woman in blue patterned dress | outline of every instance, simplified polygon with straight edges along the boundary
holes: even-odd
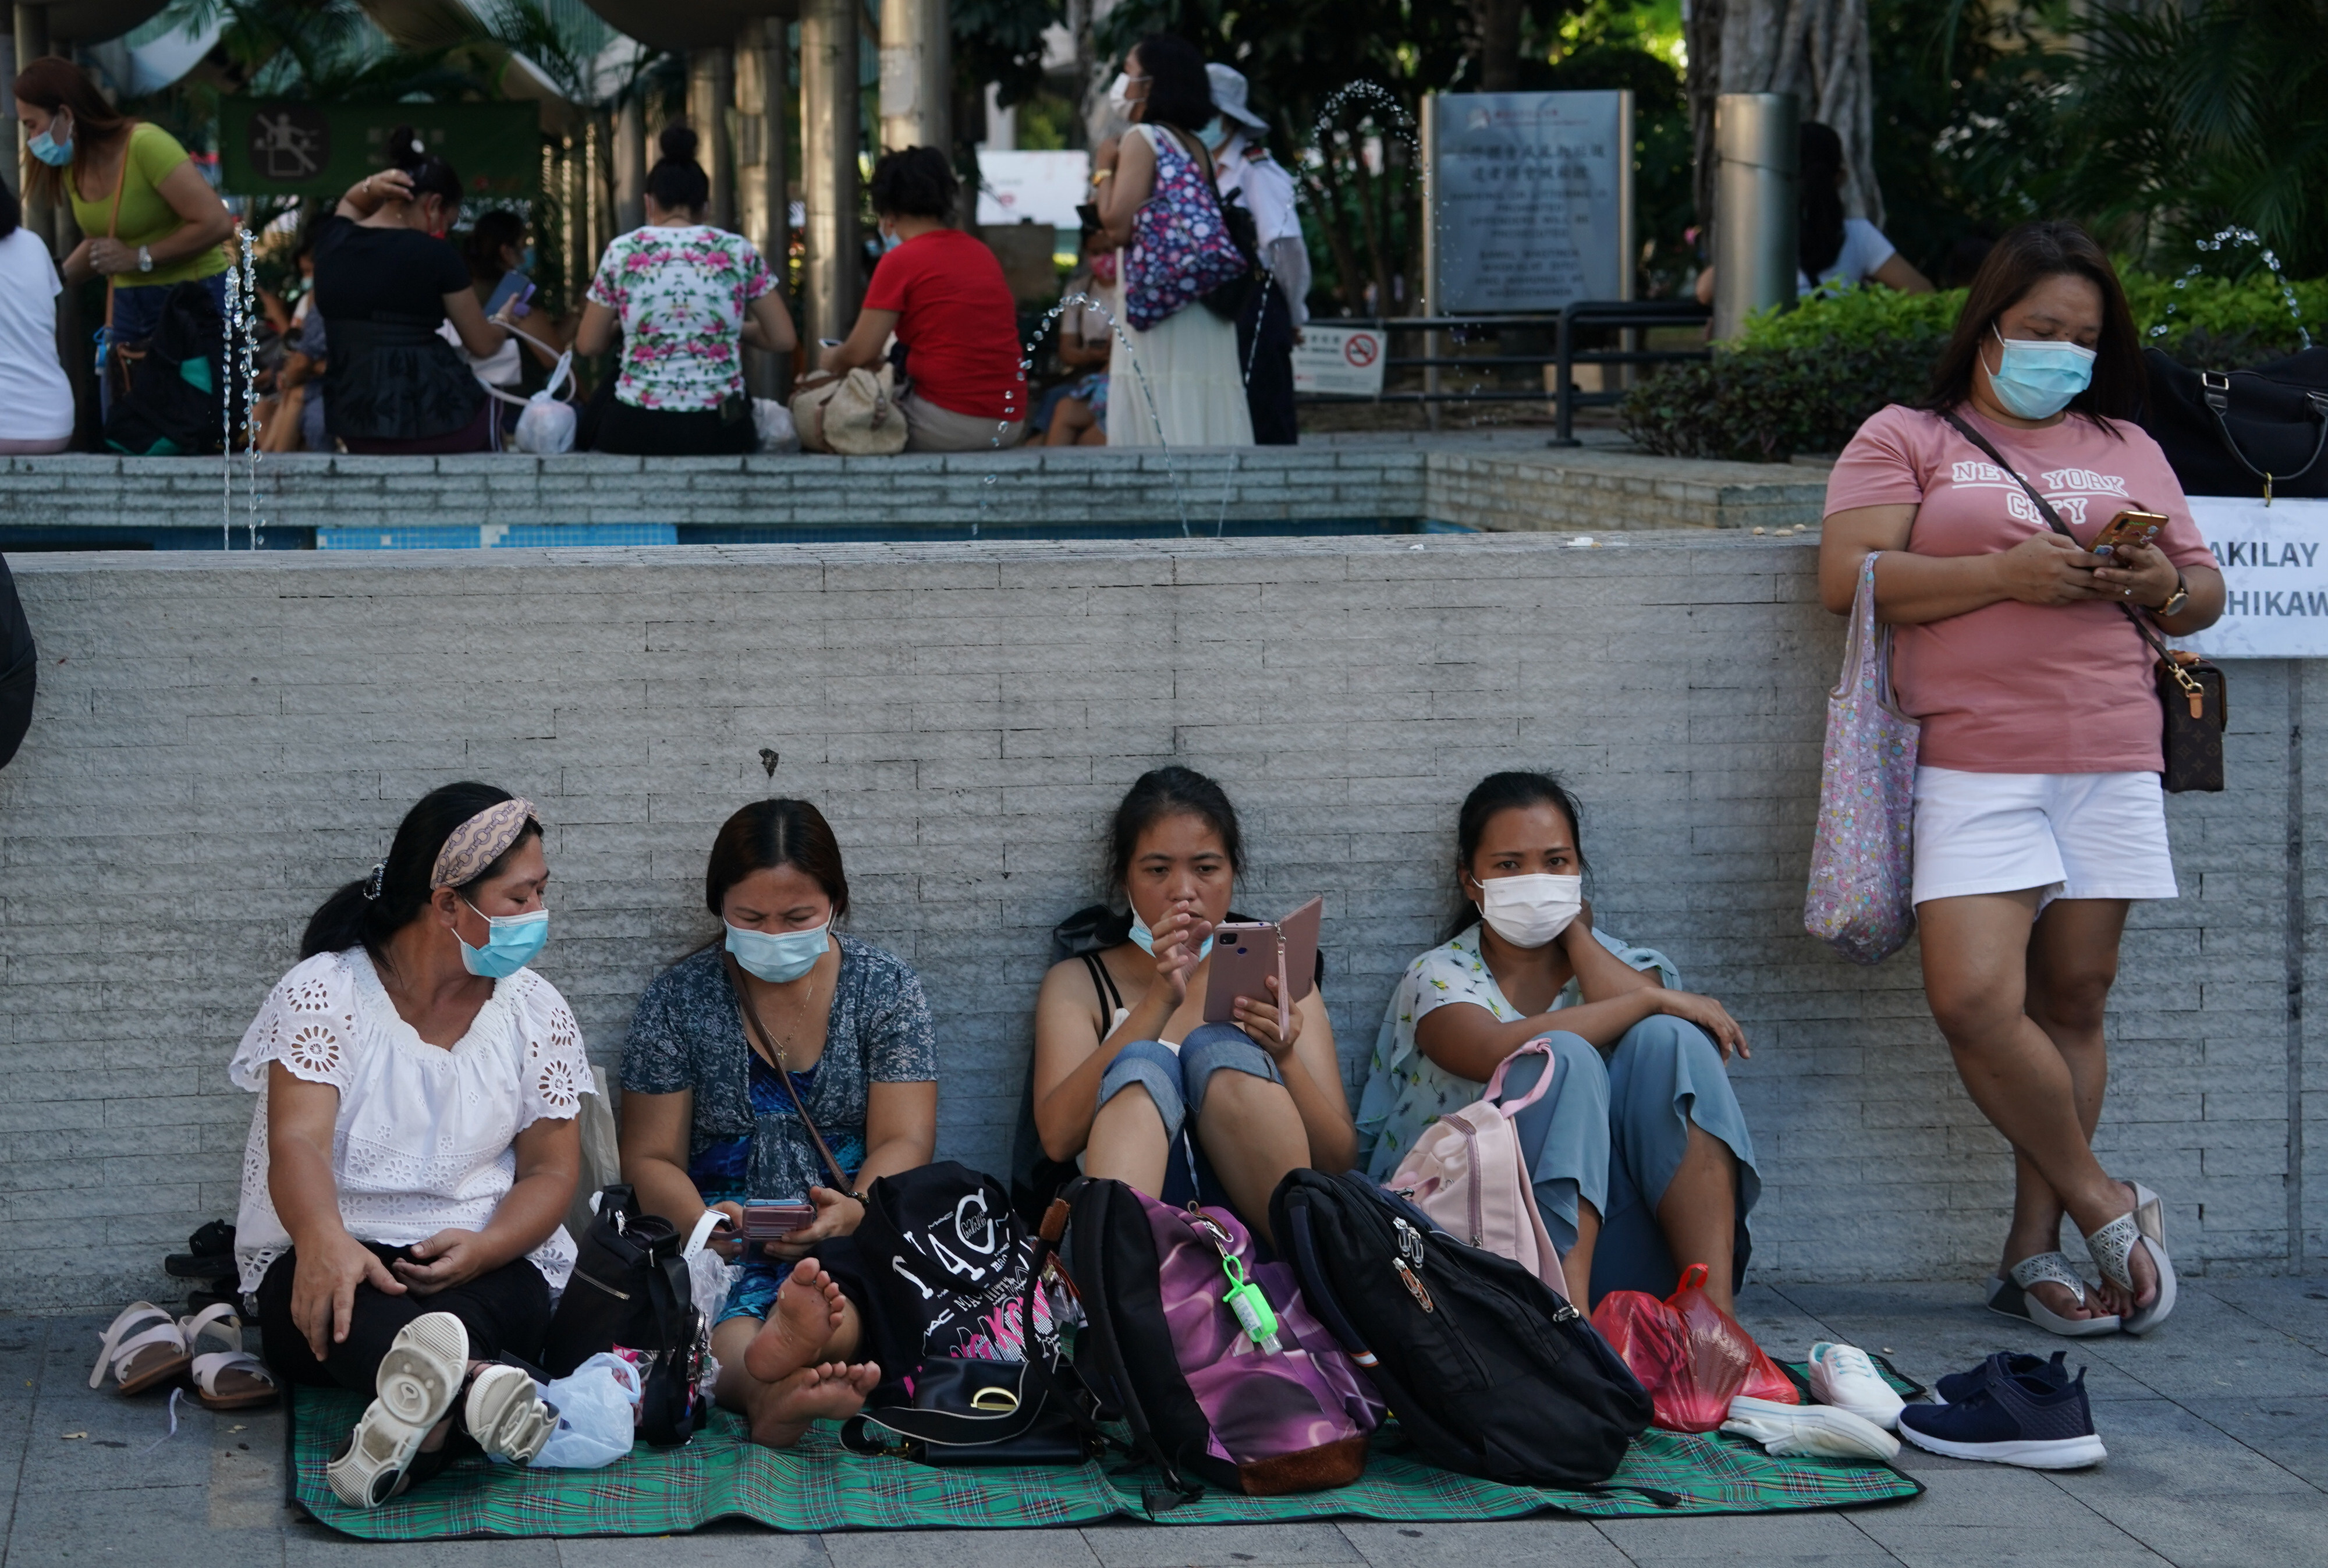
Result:
[[[937,1090],[932,1018],[917,976],[893,954],[831,929],[848,915],[849,895],[839,848],[826,819],[807,801],[772,798],[741,809],[719,830],[706,874],[706,903],[726,934],[654,979],[640,999],[623,1057],[622,1170],[644,1208],[689,1231],[709,1208],[727,1214],[732,1229],[716,1244],[744,1264],[714,1322],[718,1402],[750,1417],[755,1440],[784,1447],[813,1420],[850,1415],[882,1376],[868,1352],[882,1342],[851,1239],[865,1209],[860,1195],[875,1179],[927,1164],[934,1143]],[[784,1240],[747,1246],[736,1237],[744,1203],[803,1199],[814,1205],[815,1222]],[[836,1187],[818,1132],[847,1182]]]
[[[1465,801],[1459,817],[1457,873],[1464,915],[1454,936],[1415,959],[1394,992],[1382,1025],[1356,1119],[1364,1168],[1374,1179],[1388,1179],[1429,1122],[1480,1098],[1498,1063],[1541,1036],[1552,1044],[1554,1086],[1515,1119],[1546,1228],[1562,1255],[1571,1299],[1583,1309],[1613,1289],[1670,1295],[1685,1264],[1707,1264],[1706,1292],[1726,1310],[1750,1255],[1748,1216],[1760,1188],[1751,1139],[1723,1064],[1732,1052],[1749,1056],[1742,1030],[1716,1000],[1679,990],[1676,968],[1659,952],[1630,946],[1594,929],[1581,887],[1584,866],[1575,802],[1560,784],[1543,773],[1507,772],[1484,779]],[[1545,1058],[1533,1056],[1513,1063],[1502,1098],[1518,1100],[1538,1082]]]

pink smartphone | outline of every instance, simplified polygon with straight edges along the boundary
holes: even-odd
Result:
[[[1279,980],[1281,1029],[1286,1025],[1285,1010],[1313,990],[1323,897],[1314,897],[1276,922],[1225,923],[1216,928],[1204,1015],[1207,1022],[1234,1022],[1234,1003],[1238,995],[1259,1000],[1270,994],[1264,980],[1272,975]]]
[[[744,1205],[742,1235],[746,1241],[757,1243],[783,1239],[813,1224],[816,1217],[815,1207],[809,1202],[795,1200]]]

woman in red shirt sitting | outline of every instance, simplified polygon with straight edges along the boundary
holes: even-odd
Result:
[[[983,242],[947,223],[958,205],[959,183],[944,155],[936,148],[917,146],[884,154],[873,171],[870,196],[887,249],[873,274],[859,319],[846,342],[822,352],[821,368],[839,372],[879,365],[892,333],[906,351],[910,390],[898,402],[908,424],[907,451],[964,451],[1016,446],[1024,437],[1028,399],[1014,303],[998,258]]]

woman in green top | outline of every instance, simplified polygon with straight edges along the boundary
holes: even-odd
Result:
[[[134,121],[114,110],[79,67],[61,58],[45,57],[32,61],[14,80],[15,108],[30,154],[28,194],[52,202],[68,198],[84,239],[64,260],[62,271],[69,285],[103,275],[113,286],[108,343],[141,339],[155,330],[169,286],[187,280],[205,284],[223,315],[225,276],[230,263],[221,245],[232,232],[233,219],[177,140],[158,126]]]

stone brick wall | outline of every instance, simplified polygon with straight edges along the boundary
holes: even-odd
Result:
[[[549,818],[555,934],[540,967],[573,1000],[596,1060],[614,1062],[639,988],[715,927],[699,906],[702,860],[718,822],[772,788],[820,801],[846,846],[859,931],[919,967],[940,1018],[943,1153],[999,1169],[1006,1160],[1051,924],[1096,896],[1101,822],[1140,771],[1175,759],[1220,776],[1244,812],[1253,860],[1241,906],[1272,914],[1323,892],[1331,1010],[1347,1067],[1360,1074],[1393,980],[1448,915],[1453,807],[1482,773],[1516,764],[1555,767],[1581,791],[1601,925],[1664,948],[1745,1022],[1756,1054],[1735,1070],[1766,1177],[1755,1268],[1785,1279],[1979,1278],[1993,1265],[2009,1174],[2003,1148],[1961,1093],[1923,1005],[1913,952],[1859,971],[1800,933],[1799,909],[1838,624],[1813,602],[1809,540],[1658,534],[1591,550],[1531,535],[1145,544],[804,546],[399,554],[16,556],[12,562],[42,653],[36,723],[0,793],[0,1310],[103,1309],[165,1288],[157,1262],[203,1218],[231,1212],[249,1103],[223,1075],[232,1048],[323,895],[369,868],[412,799],[438,782],[480,776],[533,797]],[[2290,838],[2290,721],[2328,703],[2318,683],[2291,701],[2286,666],[2235,667],[2230,793],[2172,803],[2182,899],[2137,911],[2117,994],[2108,1159],[2167,1195],[2178,1263],[2195,1270],[2286,1267],[2293,1208],[2321,1247],[2328,1107],[2321,1025],[2289,1028],[2290,899],[2310,930],[2328,894],[2289,875],[2323,807],[2309,789]],[[2287,1116],[2309,1066],[2309,1136]]]
[[[1176,452],[1091,449],[854,458],[813,455],[644,459],[593,454],[546,458],[513,454],[418,458],[303,455],[263,459],[258,484],[265,521],[276,529],[653,522],[720,526],[906,529],[920,526],[1187,523],[1194,533],[1208,533],[1220,519],[1286,522],[1422,518],[1488,530],[1641,530],[1816,524],[1825,479],[1798,467],[1657,458],[1628,451],[1546,449],[1540,434],[1451,438],[1428,447],[1411,441],[1331,437],[1289,447]],[[224,496],[220,460],[67,455],[0,458],[0,528],[218,527]],[[239,530],[249,514],[240,466],[230,512]]]

